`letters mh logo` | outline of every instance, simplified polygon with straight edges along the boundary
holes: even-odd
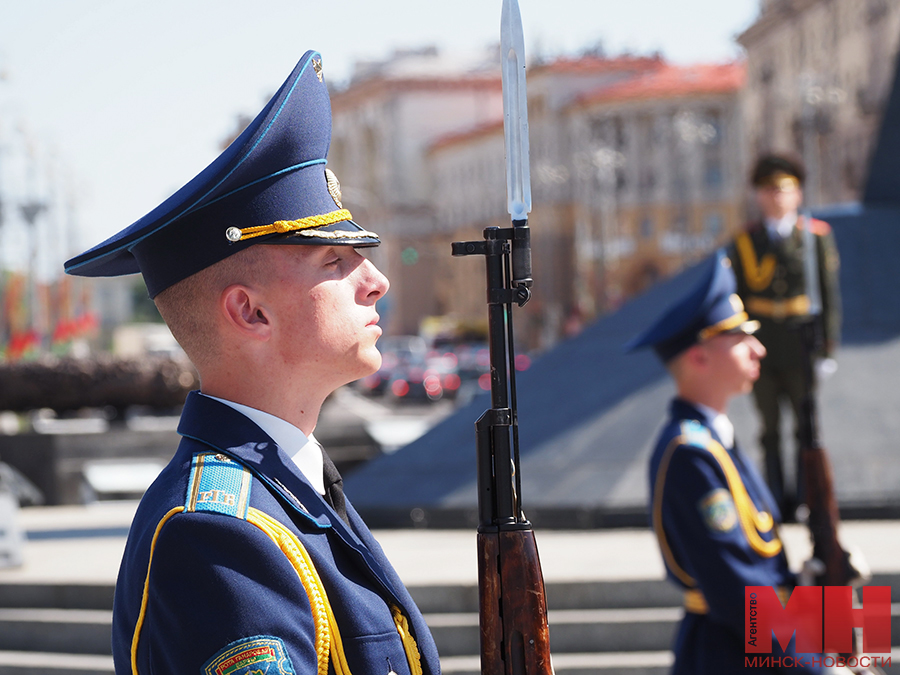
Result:
[[[771,653],[773,631],[782,649],[787,648],[792,636],[796,634],[795,650],[799,653],[828,653],[847,654],[852,651],[853,628],[862,628],[863,652],[889,654],[891,650],[891,602],[889,586],[869,586],[862,589],[862,608],[852,608],[852,588],[845,586],[801,586],[794,589],[786,605],[782,605],[773,587],[748,585],[745,589],[745,653]]]

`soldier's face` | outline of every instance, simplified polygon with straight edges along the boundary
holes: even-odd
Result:
[[[778,186],[767,186],[756,189],[757,200],[765,218],[780,219],[798,210],[802,202],[802,190],[796,187],[785,189]]]
[[[381,356],[375,344],[382,332],[375,304],[389,289],[388,280],[370,261],[350,246],[269,246],[272,274],[267,283],[267,298],[276,322],[275,345],[283,363],[299,376],[335,388],[376,371],[381,366]]]
[[[749,393],[759,376],[761,359],[765,357],[766,350],[756,337],[742,333],[718,335],[704,344],[709,360],[708,364],[710,376],[716,379],[724,392],[730,395]]]

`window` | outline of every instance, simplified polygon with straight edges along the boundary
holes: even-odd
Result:
[[[704,219],[704,227],[706,234],[710,235],[715,238],[722,232],[723,226],[723,218],[721,214],[717,212],[709,212]]]

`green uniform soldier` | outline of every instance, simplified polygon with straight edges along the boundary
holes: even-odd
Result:
[[[794,412],[795,434],[800,428],[801,405],[809,387],[804,371],[804,358],[813,358],[827,370],[834,365],[833,356],[840,339],[841,312],[839,286],[839,257],[830,225],[822,221],[798,214],[803,199],[802,188],[805,172],[798,162],[783,156],[771,155],[760,158],[754,168],[751,179],[762,215],[762,219],[749,223],[727,250],[737,277],[738,292],[750,317],[760,322],[758,337],[769,355],[762,363],[760,376],[752,391],[761,417],[761,437],[767,481],[786,519],[790,519],[802,498],[798,486],[802,485],[798,460],[795,483],[789,486],[785,480],[780,433],[781,405],[788,400]],[[815,247],[821,305],[821,343],[810,357],[804,347],[798,325],[810,318],[810,295],[805,275],[806,228],[811,231]]]

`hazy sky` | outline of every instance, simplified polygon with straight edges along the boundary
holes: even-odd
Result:
[[[447,52],[476,50],[499,41],[500,0],[457,0],[448,3],[425,0],[244,0],[0,0],[0,181],[0,194],[22,194],[24,183],[1,166],[11,146],[27,136],[35,145],[41,172],[51,156],[77,187],[78,240],[65,245],[75,254],[133,222],[192,177],[217,155],[219,142],[233,130],[237,114],[255,115],[307,48],[322,52],[326,76],[334,83],[347,81],[355,59],[382,59],[395,48],[435,45]],[[626,50],[643,54],[658,51],[673,62],[723,61],[742,54],[732,38],[755,20],[759,0],[520,0],[528,55],[573,54],[600,41],[611,55]]]

